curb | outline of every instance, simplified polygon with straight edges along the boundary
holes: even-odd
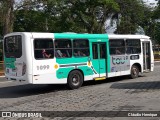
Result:
[[[154,61],[154,63],[156,63],[160,62],[160,61]]]
[[[8,80],[4,77],[6,76],[0,76],[0,83],[5,82]]]

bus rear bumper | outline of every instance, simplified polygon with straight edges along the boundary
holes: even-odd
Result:
[[[11,76],[5,74],[6,79],[10,81],[20,82],[25,83],[32,83],[32,76],[30,75],[26,75],[21,77]]]
[[[7,81],[17,82],[15,83],[19,84],[18,83],[28,84],[30,83],[26,80],[13,78],[11,77],[7,78],[9,77],[6,77]]]

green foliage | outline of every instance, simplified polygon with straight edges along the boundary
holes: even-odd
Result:
[[[153,15],[153,19],[160,19],[160,0],[158,3],[158,7],[154,10]]]
[[[45,20],[46,22],[45,14],[41,12],[32,10],[20,10],[16,11],[16,19],[14,23],[14,31],[19,31],[23,32],[25,31],[27,32],[38,31],[36,32],[41,31],[45,31],[45,23],[46,25]]]
[[[119,10],[119,7],[117,3],[113,0],[76,0],[72,1],[68,0],[65,1],[61,0],[49,0],[45,1],[41,1],[41,4],[43,4],[43,10],[34,10],[33,7],[37,1],[33,1],[33,4],[29,7],[25,8],[21,10],[16,11],[16,18],[14,27],[14,31],[40,31],[59,32],[77,32],[98,33],[103,33],[105,32],[104,25],[106,19],[110,14],[115,13]],[[30,1],[28,1],[23,4],[29,5]],[[36,4],[37,7],[39,5],[37,4]]]
[[[155,44],[160,44],[160,27],[159,29],[160,25],[160,20],[157,19],[160,19],[160,5],[159,7],[160,3],[156,8],[157,9],[151,10],[149,8],[145,8],[143,21],[140,25],[144,28],[146,35],[150,36],[152,40],[153,40]]]
[[[154,12],[153,18],[157,20],[157,21],[155,25],[155,35],[154,33],[155,38],[154,38],[157,43],[160,44],[160,0],[158,3],[158,6]],[[158,21],[158,19],[159,19],[159,20]]]
[[[155,29],[154,38],[157,44],[160,44],[160,22],[158,22],[157,24],[156,22]]]
[[[61,28],[59,30],[59,31],[66,32],[66,31],[75,32],[79,32],[98,33],[104,33],[104,23],[108,15],[119,10],[118,5],[114,0],[76,0],[72,1],[68,0],[64,1],[56,0],[54,2],[52,1],[48,2],[48,6],[46,9],[46,11],[52,15],[57,16],[57,25],[62,25],[57,27]]]
[[[25,0],[20,3],[15,5],[17,7],[14,11],[14,16],[12,16],[8,19],[15,18],[10,21],[14,21],[14,27],[13,31],[44,32],[44,31],[53,32],[66,32],[89,33],[105,33],[105,22],[107,18],[117,19],[117,28],[116,33],[121,34],[135,34],[140,25],[144,30],[147,35],[152,37],[152,39],[158,39],[159,29],[158,30],[159,24],[155,20],[160,18],[160,9],[159,5],[153,12],[148,8],[144,6],[140,0]],[[1,4],[5,1],[1,2],[0,0],[0,14],[2,17],[6,7]],[[2,36],[2,31],[4,27],[4,20],[1,16],[0,21],[0,32]],[[11,0],[7,0],[8,3]],[[12,28],[12,23],[11,26]]]
[[[146,9],[145,8],[143,4],[138,0],[116,0],[118,4],[120,7],[120,11],[119,13],[121,17],[120,18],[116,18],[120,20],[119,24],[118,24],[116,33],[121,34],[135,34],[136,32],[136,30],[140,24],[142,24],[145,17],[145,14],[144,13]]]

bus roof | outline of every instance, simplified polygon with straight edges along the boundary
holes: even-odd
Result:
[[[93,38],[106,39],[106,38],[109,39],[107,38],[112,39],[123,39],[121,38],[126,39],[147,39],[151,38],[149,36],[141,35],[126,35],[122,34],[122,35],[115,34],[109,35],[111,34],[94,34],[78,33],[70,33],[72,32],[66,33],[49,33],[45,32],[47,33],[43,32],[12,32],[14,33],[10,33],[6,35],[5,36],[5,37],[15,35],[25,35],[29,34],[34,38],[46,38],[46,36],[49,38],[84,38],[82,39],[88,38],[95,39]]]
[[[114,34],[112,35],[108,35],[109,39],[149,39],[150,37],[149,36],[141,35],[125,35],[121,34],[123,35]]]
[[[108,40],[108,34],[93,34],[79,33],[49,33],[45,32],[47,33],[43,32],[15,32],[7,34],[6,33],[5,37],[9,36],[18,35],[30,35],[34,38],[47,38],[45,37],[50,38],[76,38],[74,39],[78,38],[82,38],[83,39],[88,38],[92,39],[93,38],[105,39],[107,38]]]
[[[107,38],[108,40],[108,34],[93,34],[79,33],[75,34],[77,33],[54,33],[56,39],[57,38],[84,38],[82,39],[86,38],[95,39],[93,38],[106,39]]]

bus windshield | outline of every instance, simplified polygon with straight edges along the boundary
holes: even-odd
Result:
[[[10,58],[10,57],[19,58],[22,56],[22,37],[19,35],[15,35],[17,36],[10,36],[5,38],[4,41],[4,47],[5,57]]]

